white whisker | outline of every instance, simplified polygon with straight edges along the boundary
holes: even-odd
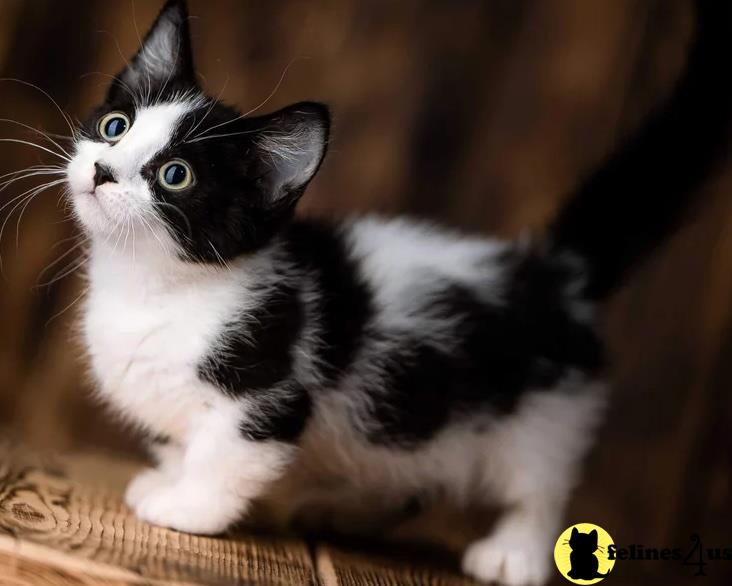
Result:
[[[252,109],[239,116],[227,121],[218,124],[208,128],[203,131],[197,136],[194,139],[205,135],[215,129],[232,123],[242,119],[254,113],[267,104],[272,97],[276,94],[283,82],[288,71],[293,64],[297,61],[305,57],[296,57],[289,62],[285,68],[273,90],[270,93],[262,102]]]
[[[70,130],[72,136],[76,137],[77,135],[76,131],[71,122],[71,119],[64,111],[50,94],[38,86],[20,79],[14,78],[0,78],[0,81],[10,81],[24,85],[34,89],[40,92],[51,101],[63,118]]]
[[[232,274],[232,270],[230,266],[225,260],[210,240],[207,241],[214,252],[220,263]]]
[[[201,120],[190,129],[183,138],[183,142],[187,141],[188,137],[196,131],[206,119],[216,104],[221,98],[225,90],[228,85],[230,78],[228,74],[222,88],[215,100],[212,100],[207,110]]]
[[[65,278],[73,274],[88,263],[89,257],[85,256],[81,256],[74,259],[61,270],[54,275],[50,280],[40,283],[35,287],[39,288],[48,287]]]
[[[186,225],[187,231],[187,235],[190,239],[193,233],[192,228],[190,221],[185,213],[177,206],[173,204],[165,202],[159,201],[155,201],[154,204],[156,206],[163,206],[168,207],[177,212],[183,219]]]
[[[65,307],[59,312],[55,314],[46,322],[45,327],[47,327],[52,321],[56,319],[62,315],[70,309],[84,297],[91,287],[87,286],[82,291],[70,304]]]
[[[64,259],[77,250],[81,247],[89,242],[89,238],[85,238],[73,246],[67,250],[56,259],[49,264],[39,273],[38,278],[39,281],[49,270],[60,263]],[[53,247],[57,246],[61,243],[78,238],[74,236],[58,242]],[[48,283],[43,283],[38,286],[43,286]]]
[[[130,97],[134,104],[136,108],[140,107],[139,97],[131,88],[131,87],[117,76],[108,74],[103,72],[94,71],[82,75],[81,77],[82,79],[93,75],[99,75],[110,79],[119,83],[126,92]]]
[[[71,159],[61,154],[47,148],[43,146],[32,142],[19,139],[1,138],[0,142],[7,142],[23,144],[37,148],[69,162],[71,161]]]
[[[44,132],[31,126],[15,120],[4,118],[0,118],[0,122],[6,122],[18,125],[22,127],[30,130],[36,133],[45,138],[67,156],[70,161],[71,155],[65,149],[48,135]]]

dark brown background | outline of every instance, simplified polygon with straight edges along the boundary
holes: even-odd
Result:
[[[336,115],[329,159],[303,202],[302,212],[328,214],[361,211],[415,214],[475,232],[514,236],[524,228],[541,229],[579,177],[616,144],[668,90],[684,60],[693,29],[688,0],[383,1],[297,2],[190,0],[196,58],[207,90],[247,110],[267,100],[263,112],[304,98],[328,101]],[[610,414],[573,505],[570,520],[596,522],[610,531],[618,544],[687,545],[691,531],[700,531],[706,545],[732,545],[729,497],[732,490],[732,202],[732,173],[725,171],[698,194],[705,200],[700,216],[661,251],[608,307],[606,326],[615,361],[612,376],[616,388]],[[5,271],[0,286],[0,424],[8,433],[38,447],[62,450],[95,447],[118,451],[134,449],[130,436],[89,399],[89,386],[72,332],[74,308],[84,284],[78,273],[44,287],[36,286],[41,271],[74,243],[75,230],[58,199],[58,190],[39,196],[24,213],[16,248],[16,213],[8,222],[0,244]],[[105,74],[115,73],[139,44],[132,13],[143,33],[159,7],[158,1],[0,1],[0,75],[39,84],[75,117],[83,117],[104,92]],[[0,81],[0,115],[57,133],[66,131],[60,116],[42,94],[10,81]],[[20,145],[0,144],[0,174],[51,159]],[[691,575],[694,569],[651,562],[618,564],[615,571],[629,577]],[[732,562],[710,565],[705,583],[730,583]],[[32,139],[32,135],[0,122],[0,136]],[[0,194],[0,206],[21,190],[12,187]],[[74,252],[53,269],[73,268]]]

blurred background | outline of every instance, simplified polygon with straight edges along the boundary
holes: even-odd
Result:
[[[207,91],[247,110],[261,104],[262,113],[305,98],[329,102],[334,112],[334,133],[327,161],[303,201],[301,213],[333,215],[363,211],[412,214],[476,233],[513,237],[525,229],[540,231],[581,176],[617,144],[669,90],[682,67],[694,29],[689,0],[642,0],[340,1],[190,0],[195,56]],[[608,306],[603,320],[614,363],[611,374],[615,389],[610,412],[568,518],[604,526],[619,544],[687,547],[690,532],[701,533],[705,546],[732,546],[732,392],[732,171],[732,167],[707,182],[699,215],[652,259]],[[140,453],[134,438],[90,398],[82,351],[74,339],[74,321],[84,288],[77,228],[69,220],[58,190],[49,190],[24,207],[11,204],[0,211],[2,270],[0,281],[0,424],[2,432],[36,448],[66,451],[94,448],[134,456]],[[83,118],[103,96],[109,77],[122,67],[160,7],[158,0],[0,0],[0,78],[17,78],[46,90],[72,118]],[[68,128],[50,100],[32,87],[0,80],[0,116],[54,133],[68,134]],[[36,164],[54,162],[52,155],[15,143],[0,143],[0,175]],[[616,567],[629,576],[680,574],[680,567],[650,562]],[[0,137],[37,141],[32,132],[9,122],[0,122]],[[706,583],[730,583],[732,561],[709,567]],[[0,193],[0,207],[35,183],[17,183]]]

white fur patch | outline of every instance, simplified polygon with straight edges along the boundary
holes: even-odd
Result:
[[[153,157],[168,145],[182,117],[197,106],[196,101],[184,101],[139,108],[129,130],[117,143],[108,143],[104,141],[83,139],[77,143],[75,154],[67,168],[67,175],[75,214],[84,227],[94,234],[119,243],[125,234],[128,241],[131,230],[135,229],[136,237],[162,240],[167,238],[167,233],[156,221],[150,187],[141,174],[142,167]],[[104,164],[112,170],[116,181],[94,187],[95,163]],[[172,247],[172,242],[167,240],[168,247]]]

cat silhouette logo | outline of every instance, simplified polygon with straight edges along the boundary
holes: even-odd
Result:
[[[612,539],[606,531],[600,527],[589,523],[580,523],[567,528],[559,537],[554,548],[554,559],[559,572],[568,580],[576,584],[594,584],[603,580],[609,575],[615,563],[615,559],[609,559],[608,549],[613,543]]]

